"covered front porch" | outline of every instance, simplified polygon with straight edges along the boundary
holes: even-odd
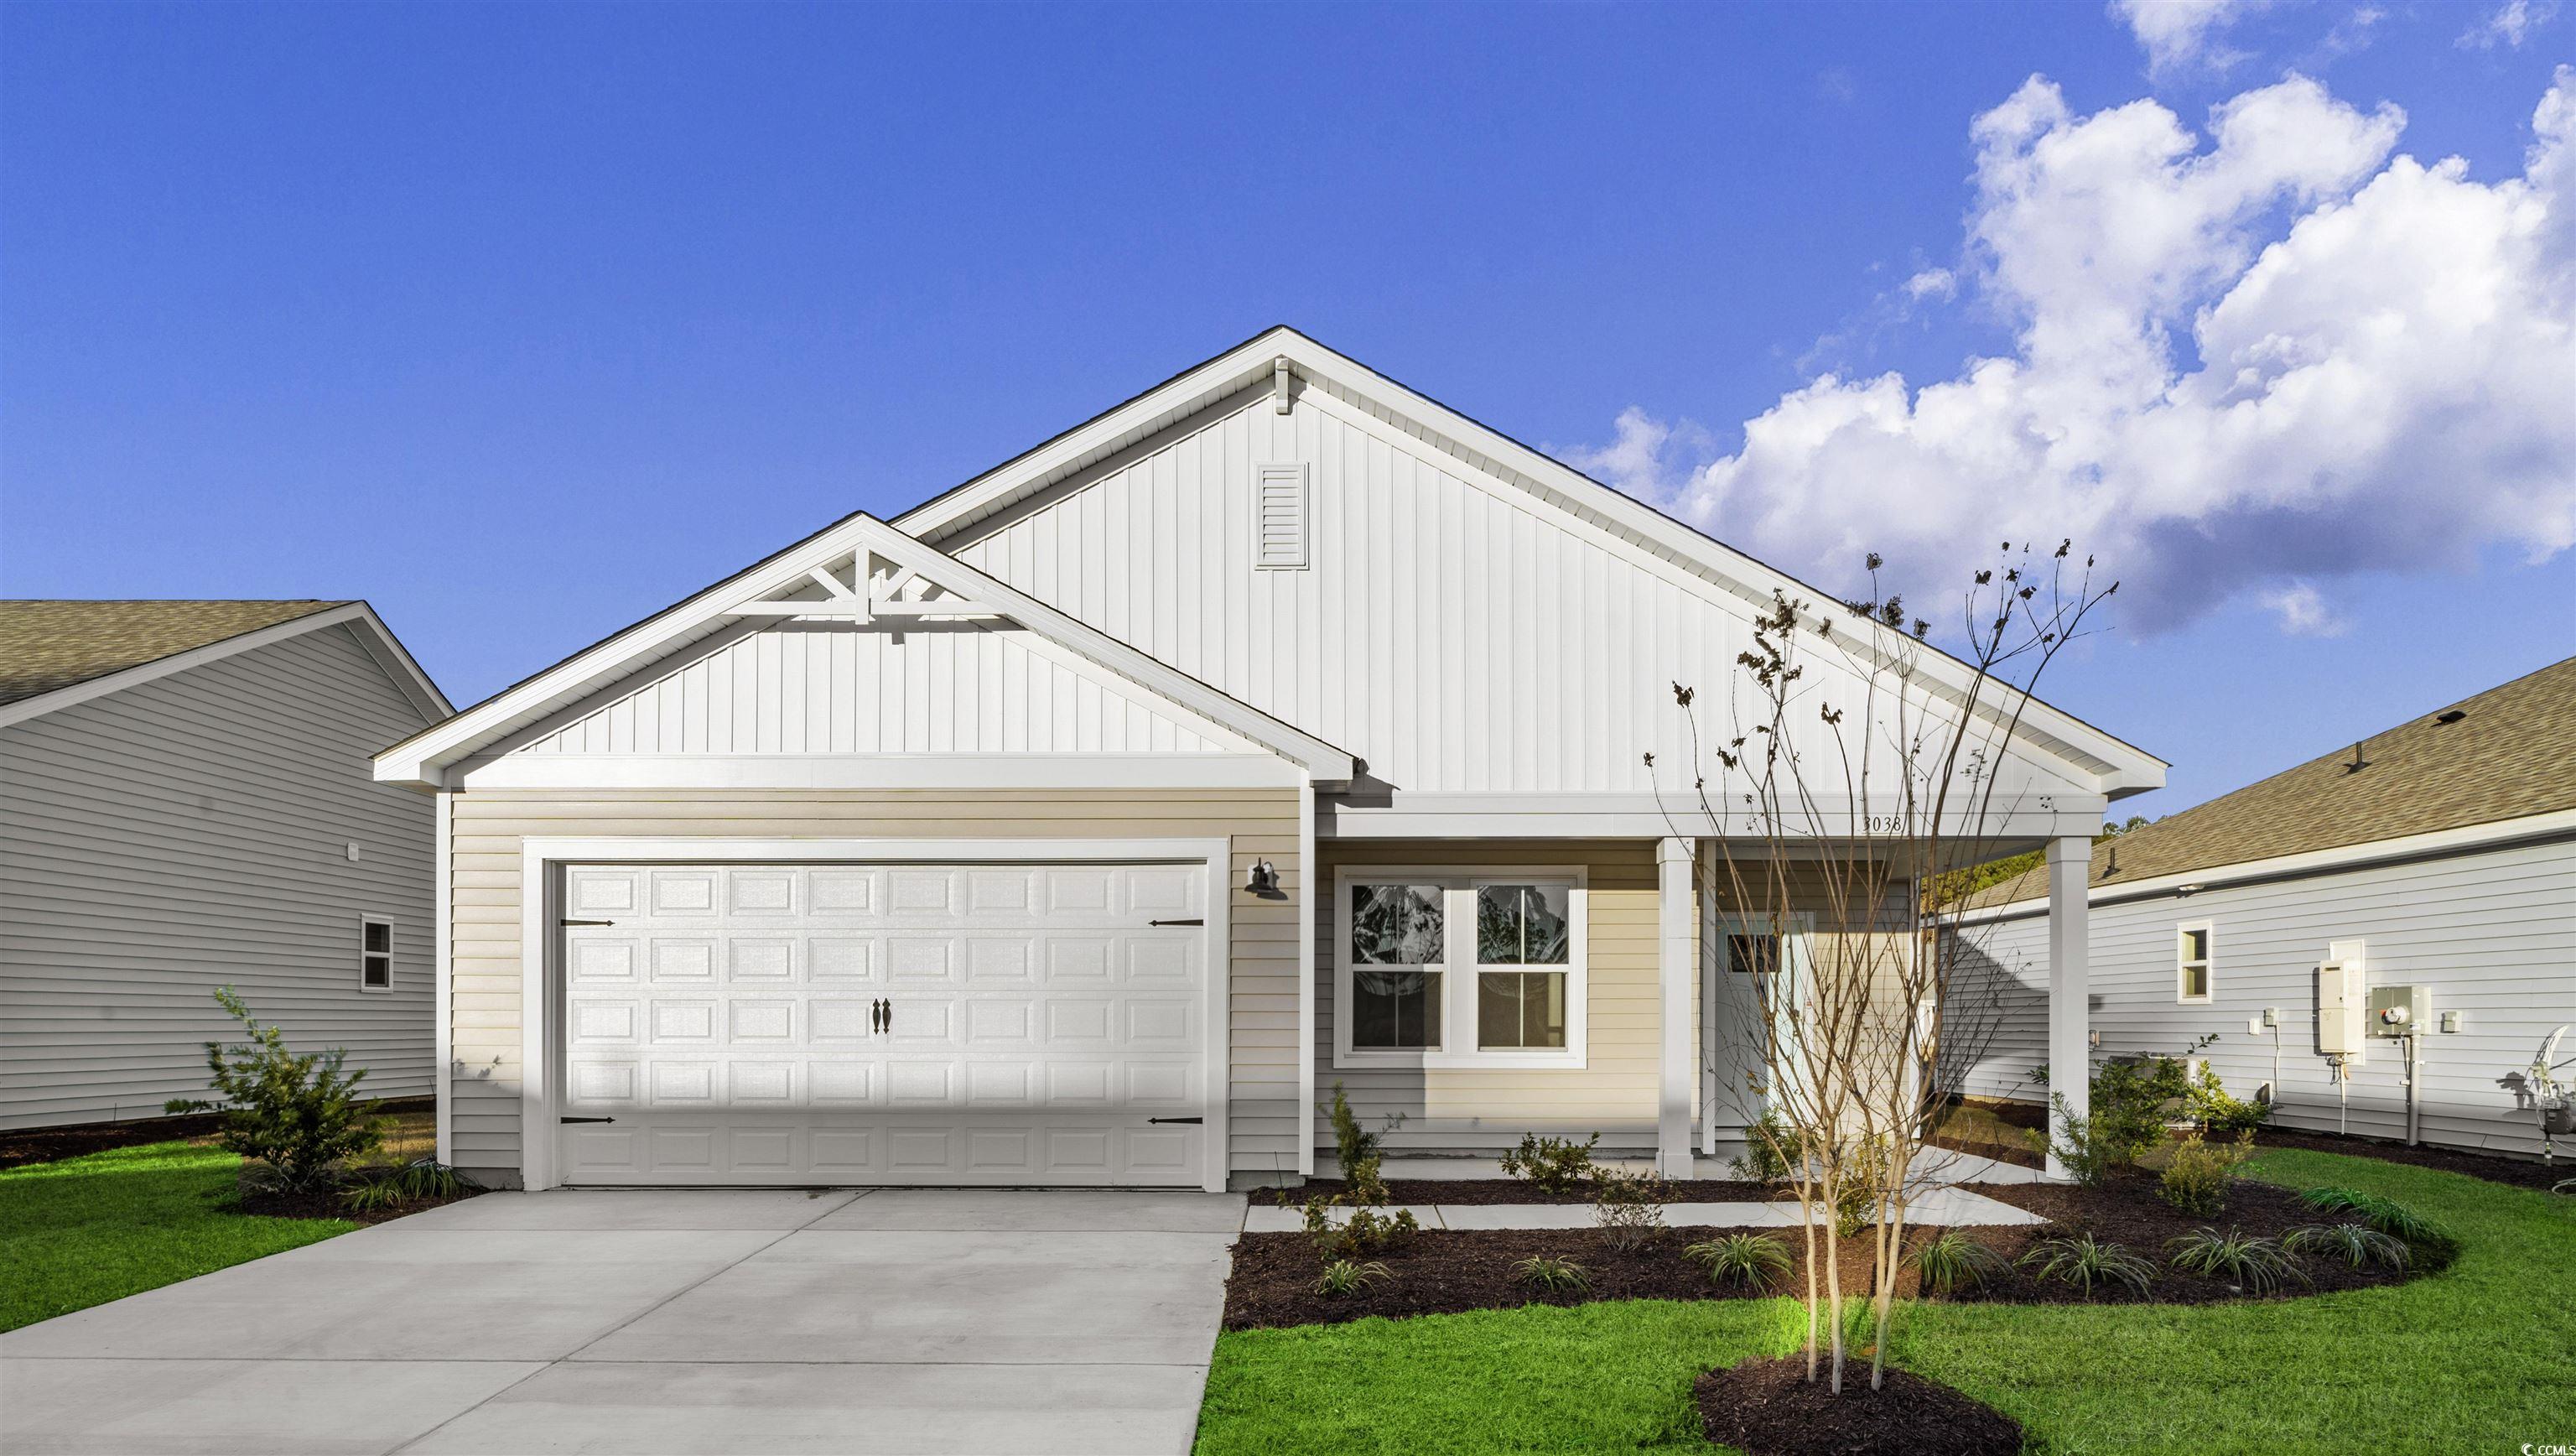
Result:
[[[1312,1112],[1299,1175],[1337,1174],[1330,1110],[1337,1088],[1361,1126],[1381,1134],[1389,1177],[1493,1177],[1495,1160],[1531,1134],[1582,1141],[1598,1134],[1596,1158],[1681,1178],[1728,1178],[1759,1115],[1760,1018],[1744,961],[1769,954],[1796,965],[1828,936],[1880,936],[1901,955],[1915,942],[1913,881],[1871,915],[1819,899],[1757,924],[1731,915],[1714,862],[1757,852],[1746,842],[1669,830],[1691,827],[1659,805],[1610,802],[1630,796],[1567,795],[1541,812],[1505,812],[1413,794],[1386,804],[1319,803],[1307,934],[1305,1104]],[[2051,1055],[2058,1065],[2084,1066],[2088,1050],[2084,884],[2099,801],[2022,816],[2013,837],[1987,836],[2001,854],[2046,847],[2051,889],[2048,990]],[[2082,1079],[2064,1089],[2077,1116],[2085,1112]]]

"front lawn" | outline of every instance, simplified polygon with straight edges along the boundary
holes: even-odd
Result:
[[[360,1225],[340,1219],[284,1219],[227,1212],[213,1201],[233,1189],[241,1159],[217,1147],[168,1142],[122,1148],[0,1172],[0,1315],[0,1330],[11,1329],[353,1230]]]
[[[2035,1451],[2514,1451],[2523,1443],[2576,1441],[2564,1381],[2576,1358],[2567,1291],[2576,1288],[2576,1200],[2365,1158],[2279,1149],[2248,1166],[2251,1174],[2293,1187],[2332,1184],[2383,1193],[2451,1226],[2464,1249],[2445,1272],[2392,1287],[2277,1301],[2195,1306],[2006,1306],[1933,1303],[1909,1306],[1892,1347],[1898,1363],[1989,1403],[2026,1425]],[[1199,1433],[1199,1452],[1704,1450],[1690,1388],[1702,1369],[1795,1349],[1802,1315],[1791,1300],[1603,1303],[1224,1333],[1216,1346]]]

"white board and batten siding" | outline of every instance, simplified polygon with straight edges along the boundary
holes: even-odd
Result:
[[[1128,753],[1199,754],[1260,752],[1223,728],[1108,677],[1027,631],[1002,623],[925,623],[903,631],[820,622],[732,629],[691,647],[674,662],[616,686],[524,735],[514,750],[526,754],[705,755],[752,754]]]
[[[165,1099],[207,1095],[203,1042],[237,1033],[212,996],[227,984],[300,1050],[344,1046],[376,1096],[422,1096],[434,1089],[433,803],[419,794],[371,779],[369,755],[431,721],[346,625],[328,625],[0,727],[0,1127],[23,1128],[159,1115]],[[360,989],[360,917],[371,912],[392,920],[392,987],[379,993]]]
[[[2316,968],[2335,942],[2362,941],[2369,986],[2420,984],[2432,987],[2434,1013],[2461,1012],[2461,1031],[2424,1035],[2420,1136],[2428,1143],[2536,1154],[2541,1145],[2533,1116],[2517,1097],[2518,1077],[2553,1026],[2576,1022],[2576,843],[2563,841],[2097,906],[2091,911],[2092,1026],[2100,1033],[2102,1054],[2177,1053],[2205,1033],[2218,1039],[2202,1052],[2233,1094],[2246,1098],[2275,1075],[2274,1036],[2248,1029],[2267,1007],[2279,1012],[2277,1123],[2302,1129],[2398,1139],[2405,1130],[2402,1043],[2371,1039],[2341,1103],[2326,1059],[2317,1053]],[[1981,928],[1969,939],[1972,961],[2004,991],[2002,1028],[1967,1079],[1971,1095],[2039,1100],[2027,1073],[2046,1059],[2045,917],[2032,916]],[[2176,940],[2181,926],[2205,924],[2212,930],[2212,996],[2207,1004],[2177,1002]]]
[[[1755,609],[1742,595],[1543,501],[1322,388],[1307,388],[1283,416],[1266,390],[1246,391],[1112,454],[1025,502],[928,538],[932,544],[1072,616],[1364,759],[1371,778],[1400,790],[1447,793],[1639,793],[1658,787],[1642,755],[1656,751],[1667,790],[1689,790],[1688,729],[1673,699],[1672,684],[1695,685],[1704,733],[1759,705],[1728,702]],[[1808,653],[1819,692],[1858,707],[1861,677],[1823,646]],[[1826,753],[1823,724],[1810,712],[1793,719],[1811,753]],[[2034,792],[2068,791],[2065,779],[2024,763]]]

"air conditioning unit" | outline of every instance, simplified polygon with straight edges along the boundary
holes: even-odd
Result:
[[[2362,1061],[2369,1036],[2366,970],[2361,942],[2333,942],[2328,959],[2317,967],[2318,1053],[2344,1059],[2348,1064]]]

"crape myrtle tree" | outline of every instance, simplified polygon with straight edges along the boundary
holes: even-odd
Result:
[[[2012,813],[2047,810],[2050,789],[2007,773],[2006,762],[2039,679],[2117,587],[2092,587],[2092,559],[2070,565],[2071,541],[2046,554],[2008,544],[1961,591],[1959,652],[1936,674],[1930,624],[1879,590],[1881,557],[1865,559],[1873,597],[1821,607],[1775,592],[1718,703],[1680,682],[1673,688],[1688,735],[1690,792],[1661,794],[1677,835],[1704,840],[1696,873],[1711,918],[1701,953],[1752,993],[1753,1025],[1731,1029],[1737,1056],[1703,1050],[1717,1072],[1717,1107],[1743,1116],[1753,1163],[1790,1184],[1800,1205],[1805,1249],[1808,1375],[1843,1390],[1850,1314],[1864,1299],[1871,1331],[1870,1386],[1879,1387],[1909,1209],[1922,1188],[1924,1141],[2001,1017],[2001,978],[1982,973],[1977,930],[1960,922],[1969,870],[2004,851],[1997,831]],[[1875,1273],[1866,1291],[1846,1287],[1840,1257],[1853,1239],[1866,1243]]]

